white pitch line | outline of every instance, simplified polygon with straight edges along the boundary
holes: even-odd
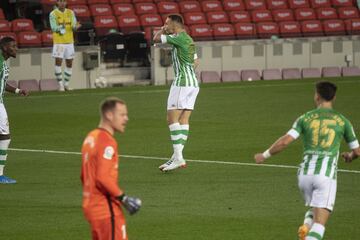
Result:
[[[244,163],[238,162],[234,162],[210,160],[203,160],[187,159],[186,161],[190,162],[201,163],[215,164],[230,165],[248,166],[259,167],[266,167],[281,168],[294,169],[298,169],[298,166],[285,165],[269,164]],[[11,151],[22,152],[26,152],[47,153],[54,154],[75,155],[81,155],[81,153],[79,152],[63,151],[52,150],[30,149],[12,148],[7,149]],[[125,158],[146,159],[164,160],[168,160],[168,158],[162,157],[148,156],[126,155],[119,155],[120,157]],[[355,170],[338,169],[338,172],[353,173],[360,174],[360,171],[356,170]]]

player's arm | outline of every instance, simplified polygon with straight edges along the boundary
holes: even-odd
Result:
[[[78,19],[76,17],[73,11],[72,14],[72,19],[71,24],[72,22],[72,27],[73,31],[74,31],[78,30],[81,26],[80,22],[76,20]]]
[[[5,90],[8,92],[9,92],[22,95],[23,96],[28,96],[29,93],[25,90],[24,89],[16,88],[12,86],[7,83],[6,84]]]
[[[59,33],[60,31],[63,27],[64,26],[62,26],[57,23],[56,16],[52,13],[49,14],[49,19],[50,25],[52,32],[56,32]]]
[[[260,164],[264,162],[267,158],[269,158],[273,155],[278,153],[284,150],[287,146],[298,138],[302,132],[303,126],[303,124],[302,117],[299,117],[295,122],[292,127],[292,129],[288,131],[285,135],[281,137],[276,141],[272,145],[272,146],[262,153],[259,153],[255,154],[254,158],[256,163]]]
[[[292,136],[288,134],[285,134],[285,135],[281,137],[276,141],[273,143],[271,147],[264,152],[255,154],[254,158],[255,158],[256,163],[260,164],[261,163],[262,163],[268,158],[282,151],[291,143],[296,139]]]
[[[350,122],[346,120],[345,123],[345,129],[344,136],[345,140],[348,144],[348,145],[351,150],[350,152],[345,152],[341,154],[341,155],[345,161],[346,162],[352,162],[352,161],[360,156],[360,146],[355,134],[353,127]]]
[[[164,25],[160,30],[156,32],[153,38],[153,41],[156,43],[161,43],[162,41],[161,37],[162,35],[165,36],[167,35],[165,35],[166,33]]]

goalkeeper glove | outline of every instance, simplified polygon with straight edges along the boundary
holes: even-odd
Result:
[[[130,197],[124,194],[123,194],[116,198],[121,202],[124,207],[129,213],[131,215],[135,214],[140,208],[142,203],[140,199],[135,197]]]

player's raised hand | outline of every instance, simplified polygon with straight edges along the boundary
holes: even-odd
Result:
[[[265,160],[265,158],[262,153],[258,153],[254,155],[255,162],[258,164],[260,164],[264,162]]]
[[[353,158],[351,153],[349,152],[343,152],[341,155],[345,162],[348,163],[352,162]]]
[[[118,197],[121,202],[123,206],[129,213],[131,215],[135,214],[140,208],[142,203],[140,199],[135,197],[130,197],[124,194],[119,197]]]

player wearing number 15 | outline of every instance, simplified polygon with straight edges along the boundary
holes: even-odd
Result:
[[[337,87],[333,83],[327,82],[320,82],[316,84],[315,98],[314,98],[317,108],[304,114],[297,119],[293,125],[292,129],[286,134],[280,138],[267,150],[263,153],[259,153],[254,156],[257,163],[262,163],[272,155],[281,151],[300,136],[302,136],[304,148],[303,159],[298,172],[298,185],[304,197],[306,206],[311,206],[305,215],[304,224],[299,228],[298,235],[300,240],[319,240],[323,239],[326,223],[334,206],[335,202],[337,183],[337,165],[339,154],[339,150],[343,137],[352,151],[343,153],[342,156],[346,162],[350,162],[360,155],[360,147],[351,123],[344,116],[333,109],[332,107]]]
[[[122,100],[115,98],[108,98],[102,103],[100,111],[101,117],[99,127],[88,134],[83,143],[82,152],[82,161],[81,180],[83,187],[83,198],[82,205],[85,216],[91,226],[92,240],[127,240],[126,228],[124,215],[120,206],[123,206],[131,214],[137,213],[141,205],[140,199],[126,196],[122,190],[118,187],[118,154],[117,143],[113,136],[115,132],[123,133],[128,120],[127,109],[125,104]]]

